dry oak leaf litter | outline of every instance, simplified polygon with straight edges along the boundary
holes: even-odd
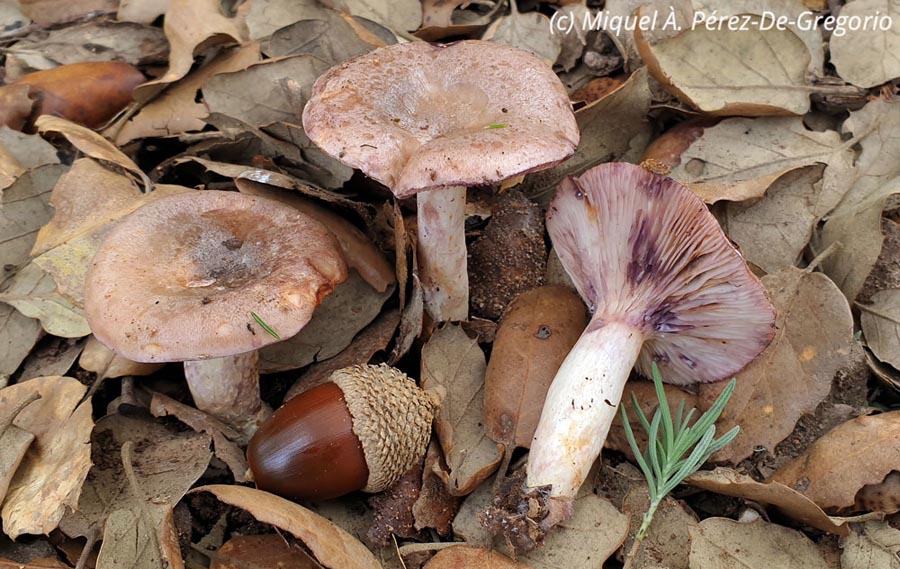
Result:
[[[4,388],[0,394],[0,408],[7,409],[37,393],[42,397],[20,412],[13,422],[15,426],[34,435],[34,439],[11,481],[2,504],[3,532],[14,539],[23,534],[47,534],[56,528],[66,510],[75,508],[91,463],[90,433],[93,427],[91,401],[81,402],[87,388],[71,377],[53,376],[33,379]]]
[[[0,294],[0,301],[10,305],[26,316],[40,320],[42,328],[48,333],[62,338],[79,338],[89,335],[91,331],[84,316],[83,311],[57,292],[57,286],[52,276],[32,262],[16,273],[5,285],[9,285]]]
[[[900,530],[895,529],[886,522],[870,521],[854,527],[854,531],[842,541],[841,569],[900,569]]]
[[[301,540],[320,564],[327,569],[381,569],[381,565],[367,548],[355,538],[332,522],[302,506],[265,492],[241,486],[217,485],[196,487],[191,493],[209,492],[222,502],[245,510],[260,522],[271,524]]]
[[[873,87],[900,77],[900,35],[894,27],[887,30],[877,29],[854,30],[849,28],[844,34],[832,34],[830,41],[831,59],[840,77],[859,87]],[[892,18],[894,22],[900,21],[900,4],[887,0],[854,0],[841,8],[840,14],[842,18],[863,18],[877,13],[883,17]]]
[[[900,370],[900,289],[888,289],[876,292],[870,299],[870,303],[857,305],[860,310],[860,321],[867,345],[878,359]]]
[[[875,415],[860,417],[847,422],[830,431],[815,442],[801,455],[774,473],[770,479],[802,492],[827,512],[837,512],[853,508],[858,491],[867,485],[881,483],[890,472],[900,464],[900,448],[895,441],[900,440],[900,410]]]
[[[760,520],[744,523],[724,518],[708,518],[691,530],[690,569],[790,569],[794,568],[813,569],[833,569],[817,546],[800,532]]]
[[[739,424],[741,430],[736,439],[714,456],[715,460],[736,463],[751,455],[757,447],[763,447],[771,451],[790,434],[801,415],[812,412],[831,390],[832,379],[848,358],[853,341],[853,319],[846,300],[834,284],[824,274],[807,272],[793,267],[787,267],[777,273],[765,276],[762,280],[776,309],[776,335],[771,344],[745,368],[736,374],[736,388],[717,423],[717,431],[724,432]],[[700,385],[700,407],[705,410],[713,403],[725,386],[724,382]]]

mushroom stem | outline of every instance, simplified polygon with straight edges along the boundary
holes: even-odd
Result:
[[[527,468],[527,486],[532,488],[551,485],[550,496],[564,502],[574,500],[592,465],[599,455],[616,412],[626,382],[642,347],[644,336],[636,327],[620,322],[601,322],[595,317],[581,336],[560,367],[549,389],[531,447]]]
[[[466,187],[459,186],[422,192],[417,195],[418,223],[418,259],[426,309],[435,321],[465,321],[468,315],[469,295],[466,246],[465,239],[465,219]]]
[[[243,433],[249,438],[263,421],[268,418],[272,411],[260,398],[259,387],[259,358],[257,350],[242,354],[210,359],[184,362],[185,376],[196,407],[201,410],[219,419]]]

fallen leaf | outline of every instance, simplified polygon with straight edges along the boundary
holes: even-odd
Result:
[[[53,277],[44,271],[34,263],[30,263],[8,280],[5,288],[0,295],[0,301],[10,305],[26,316],[39,319],[44,330],[52,335],[65,338],[79,338],[89,335],[91,331],[82,310],[76,307],[56,291],[57,287]]]
[[[160,16],[165,14],[169,6],[170,0],[119,0],[118,5],[118,11],[116,19],[119,21],[133,22],[145,24],[151,24]]]
[[[842,541],[841,569],[900,569],[900,531],[892,527],[887,522],[869,521],[858,528]]]
[[[560,55],[562,48],[560,36],[552,32],[551,19],[537,11],[523,13],[519,13],[516,0],[510,0],[511,13],[498,19],[488,27],[481,39],[512,46],[529,52],[545,61],[549,65],[553,65]]]
[[[215,552],[210,554],[211,560],[210,569],[244,569],[248,567],[255,569],[316,569],[320,567],[298,546],[288,544],[281,535],[273,534],[263,535],[238,535],[228,540]]]
[[[493,543],[493,536],[489,530],[485,528],[480,519],[481,514],[488,508],[492,501],[493,491],[498,475],[495,475],[476,487],[474,491],[466,496],[452,521],[453,534],[456,538],[464,540],[466,545],[491,548]]]
[[[812,236],[814,229],[827,212],[831,210],[842,197],[839,189],[833,184],[828,187],[823,179],[823,166],[817,165],[803,168],[789,172],[776,180],[766,191],[765,198],[727,204],[722,225],[730,239],[738,244],[745,258],[767,272],[774,272],[786,266],[796,265]]]
[[[274,58],[302,54],[313,56],[333,66],[387,44],[369,32],[364,39],[357,33],[358,23],[351,24],[349,17],[330,10],[323,10],[315,19],[304,19],[279,29],[273,33],[268,43],[267,54]],[[370,25],[378,25],[371,21]],[[389,30],[383,29],[390,35]]]
[[[228,18],[223,14],[220,0],[170,0],[164,19],[164,30],[170,45],[169,67],[165,74],[158,79],[146,83],[135,91],[135,99],[143,102],[158,94],[165,86],[182,78],[190,71],[194,63],[194,57],[211,47],[219,45],[240,44],[245,35],[241,22],[233,18]]]
[[[399,297],[401,316],[396,342],[388,360],[389,365],[395,365],[411,348],[414,342],[422,333],[424,322],[424,293],[418,276],[417,255],[412,236],[413,228],[408,228],[399,204],[394,200],[391,208],[390,217],[393,233],[395,252],[395,273],[398,279]],[[410,294],[406,295],[408,282],[411,289]]]
[[[547,247],[544,238],[544,219],[540,206],[532,202],[520,191],[510,190],[497,196],[491,209],[491,217],[481,236],[468,247],[468,262],[470,306],[477,316],[498,321],[512,301],[519,295],[541,284],[547,252]]]
[[[72,21],[92,13],[115,13],[117,5],[117,0],[19,0],[25,14],[40,26],[47,27],[66,22]]]
[[[736,375],[736,388],[717,423],[717,431],[724,432],[739,424],[740,432],[734,441],[714,456],[715,460],[736,463],[751,455],[756,447],[764,447],[770,451],[791,433],[801,415],[813,412],[818,404],[829,394],[835,373],[843,366],[851,351],[853,319],[847,303],[833,282],[821,273],[811,273],[792,267],[787,267],[777,273],[765,276],[762,280],[776,309],[776,336],[770,345],[745,368]],[[724,382],[700,385],[699,402],[703,411],[707,410],[726,386]]]
[[[823,269],[835,282],[851,302],[858,295],[877,260],[884,240],[880,220],[885,201],[891,195],[900,191],[900,104],[900,100],[890,102],[877,98],[860,110],[852,113],[843,123],[842,132],[853,135],[853,142],[857,142],[861,150],[857,159],[851,186],[827,220],[815,244],[815,249],[821,252],[834,243],[840,243],[840,247],[823,260]]]
[[[646,26],[644,32],[648,39],[656,41],[676,36],[681,30],[690,29],[694,13],[694,9],[690,0],[607,0],[603,10],[613,22],[614,17],[623,23],[627,18],[642,17],[657,21],[657,26]],[[635,42],[633,26],[624,26],[606,25],[605,31],[612,39],[618,49],[625,58],[625,68],[630,71],[640,68],[643,64]]]
[[[900,224],[888,217],[882,216],[881,221],[881,227],[884,238],[882,249],[874,267],[867,277],[863,287],[856,299],[857,303],[868,304],[873,294],[879,291],[889,289],[900,289]]]
[[[13,422],[16,426],[34,435],[35,439],[11,481],[2,509],[3,531],[13,539],[24,534],[47,534],[57,527],[67,508],[75,509],[91,464],[90,434],[93,427],[91,401],[81,402],[87,388],[75,379],[68,377],[53,376],[33,379],[0,390],[0,408],[8,409],[37,392],[42,398],[22,410]]]
[[[470,0],[422,0],[422,7],[423,12],[422,25],[423,28],[434,27],[444,28],[453,25],[452,16],[455,10],[464,6],[470,2]]]
[[[449,535],[453,519],[459,509],[462,502],[461,498],[450,495],[441,479],[440,474],[443,469],[442,464],[443,459],[439,443],[433,439],[428,447],[422,473],[420,493],[412,508],[412,512],[414,519],[414,527],[419,530],[430,528],[435,530],[441,536]]]
[[[93,437],[95,465],[91,470],[76,508],[63,519],[60,528],[71,537],[85,537],[90,540],[98,538],[102,530],[103,540],[97,562],[97,569],[160,567],[167,556],[165,543],[173,530],[167,520],[174,506],[206,470],[210,459],[209,436],[190,432],[177,432],[158,423],[113,413],[98,421]],[[180,566],[180,551],[177,561]]]
[[[900,50],[900,37],[889,24],[885,30],[883,22],[900,21],[900,7],[895,3],[882,0],[856,0],[841,8],[839,16],[846,21],[860,20],[874,16],[878,18],[876,26],[848,26],[839,33],[833,32],[829,42],[832,62],[841,78],[859,87],[870,88],[887,82],[900,76],[900,60],[895,56]]]
[[[486,368],[484,355],[475,340],[471,340],[459,326],[448,325],[436,331],[422,349],[421,386],[427,390],[444,389],[446,393],[435,421],[435,427],[450,471],[442,475],[449,492],[458,496],[470,493],[494,471],[500,463],[503,447],[487,438],[484,426],[484,384]]]
[[[225,503],[245,510],[262,523],[268,523],[291,534],[302,541],[309,549],[317,561],[328,569],[380,569],[381,566],[370,551],[356,539],[340,528],[319,515],[297,504],[265,492],[241,486],[217,485],[208,485],[194,489],[191,493],[209,492]]]
[[[556,167],[526,176],[522,188],[526,195],[533,198],[538,195],[551,195],[560,181],[567,176],[576,175],[597,164],[619,159],[629,151],[634,143],[643,137],[649,138],[649,125],[644,121],[649,108],[651,96],[647,81],[647,70],[638,70],[630,76],[626,82],[605,97],[577,111],[575,115],[581,134],[581,142],[573,156]]]
[[[703,25],[693,26],[675,37],[652,44],[639,28],[635,30],[635,39],[639,53],[653,77],[684,102],[706,113],[725,115],[765,115],[804,114],[809,108],[809,93],[806,73],[811,57],[808,48],[792,30],[775,28],[761,29],[758,16],[747,16],[756,22],[744,30],[710,29]]]
[[[0,34],[0,39],[9,35],[17,35],[27,30],[31,22],[29,18],[24,15],[18,0],[0,0],[0,27],[3,31]]]
[[[316,0],[256,0],[250,4],[246,17],[246,23],[249,30],[250,39],[260,39],[270,36],[277,30],[303,20],[310,20],[327,18],[327,9]]]
[[[25,171],[7,188],[0,195],[0,260],[0,268],[4,279],[17,269],[27,263],[29,252],[35,242],[35,235],[41,227],[51,219],[52,211],[50,207],[52,187],[66,170],[66,167],[58,164],[48,164]]]
[[[55,375],[64,375],[71,369],[86,345],[87,339],[70,339],[45,336],[35,347],[23,362],[18,377],[31,378]]]
[[[666,497],[660,504],[632,561],[635,568],[653,568],[664,560],[666,569],[690,569],[689,557],[691,538],[690,532],[696,529],[698,522],[695,516],[685,508],[683,504],[670,497]],[[650,503],[649,491],[646,483],[641,482],[633,485],[624,500],[622,509],[630,519],[630,533],[623,545],[622,550],[627,552],[632,550],[635,535],[640,527]]]
[[[389,309],[382,313],[370,324],[355,336],[349,346],[333,357],[323,361],[311,364],[285,394],[284,402],[301,393],[327,381],[333,372],[346,367],[369,363],[376,353],[385,349],[393,336],[399,323],[399,312],[395,309]]]
[[[33,434],[16,426],[13,422],[22,410],[40,397],[36,392],[30,396],[20,398],[13,404],[6,404],[5,400],[0,397],[0,503],[1,505],[6,495],[9,484],[18,468],[34,438]]]
[[[846,190],[843,178],[852,167],[853,153],[850,147],[842,142],[840,134],[833,131],[819,132],[808,130],[800,117],[764,117],[755,119],[737,118],[724,120],[716,125],[705,126],[700,133],[680,155],[680,164],[674,167],[670,175],[686,185],[708,204],[721,200],[738,201],[761,197],[776,180],[790,171],[819,163],[835,165],[828,169],[823,195],[811,205],[819,218],[833,208]]]
[[[79,360],[79,366],[86,370],[97,374],[98,379],[113,378],[127,376],[143,376],[150,375],[162,368],[164,364],[154,363],[140,363],[131,361],[117,354],[102,344],[94,337],[90,335]]]
[[[856,493],[865,485],[881,483],[900,461],[900,450],[892,443],[900,434],[900,410],[877,415],[860,417],[847,422],[830,431],[811,445],[803,454],[777,471],[770,479],[802,492],[825,511],[840,511],[854,506]]]
[[[404,32],[411,32],[419,28],[422,22],[422,8],[420,0],[320,0],[322,4],[339,11],[346,12],[355,16],[363,17],[385,25],[389,28]]]
[[[600,77],[593,79],[582,87],[571,93],[571,98],[573,103],[583,102],[587,105],[605,97],[619,88],[624,83],[624,79],[619,76],[615,77]]]
[[[896,289],[877,291],[870,299],[871,304],[857,304],[860,310],[860,323],[868,346],[879,360],[890,364],[894,367],[900,369],[900,290]]]
[[[8,187],[21,175],[30,169],[46,165],[59,163],[55,148],[39,136],[20,133],[7,127],[0,126],[0,196],[4,189]]]
[[[202,120],[210,113],[205,103],[196,101],[197,93],[216,74],[241,70],[261,59],[259,44],[254,42],[237,48],[224,50],[212,60],[163,91],[160,95],[145,105],[122,125],[114,125],[108,129],[107,135],[114,135],[116,143],[120,146],[135,139],[159,136],[169,136],[203,129],[207,124]]]
[[[572,70],[582,57],[587,43],[588,29],[580,24],[586,17],[590,17],[591,12],[584,3],[574,2],[560,7],[556,18],[566,18],[579,23],[574,29],[560,37],[560,44],[561,50],[554,64],[567,73]],[[586,102],[590,102],[600,97],[596,98]],[[577,100],[573,95],[573,101]]]
[[[708,518],[691,530],[692,540],[690,554],[690,569],[761,569],[802,567],[806,569],[831,569],[817,546],[800,532],[759,520],[751,523],[743,523],[723,518]]]
[[[423,569],[457,569],[461,568],[472,569],[529,569],[531,566],[513,560],[495,551],[462,545],[458,545],[440,550],[424,565]]]
[[[221,73],[211,78],[203,88],[204,98],[210,112],[223,114],[255,126],[265,126],[279,121],[296,122],[311,93],[312,86],[316,79],[329,68],[329,64],[310,55],[299,55],[267,60],[250,66],[243,70],[227,73]]]
[[[687,484],[719,494],[741,498],[762,504],[773,506],[795,521],[820,530],[839,535],[848,535],[850,524],[858,519],[829,516],[807,496],[776,481],[758,482],[749,476],[728,468],[719,467],[711,471],[699,471],[686,478]]]
[[[291,338],[268,346],[260,350],[260,373],[271,373],[301,368],[314,362],[326,360],[338,354],[351,344],[354,337],[377,317],[384,303],[394,293],[394,287],[389,287],[385,292],[379,293],[367,284],[356,271],[350,271],[349,278],[335,288],[334,292],[325,298],[316,310],[310,322],[296,335]]]
[[[587,324],[586,310],[581,298],[572,290],[559,286],[546,286],[533,289],[518,296],[504,316],[494,342],[485,377],[484,419],[486,432],[493,440],[510,446],[529,448],[539,419],[547,391],[559,367]]]
[[[0,386],[18,369],[28,355],[42,334],[42,329],[39,321],[28,317],[20,313],[12,307],[7,305],[0,305]]]

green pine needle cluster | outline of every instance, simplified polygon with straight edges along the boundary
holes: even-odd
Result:
[[[664,390],[660,372],[654,362],[652,374],[659,405],[652,419],[648,421],[632,392],[632,398],[636,414],[643,428],[648,433],[648,449],[642,453],[632,432],[625,406],[621,406],[622,418],[627,438],[640,467],[648,482],[650,497],[650,506],[636,535],[634,552],[644,536],[660,503],[682,481],[697,470],[715,453],[730,443],[738,435],[739,427],[735,427],[717,439],[715,423],[734,391],[735,379],[731,380],[711,408],[691,424],[697,410],[693,408],[685,415],[684,402],[679,406],[677,413],[673,418]]]

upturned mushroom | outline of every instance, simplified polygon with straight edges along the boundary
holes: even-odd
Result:
[[[679,385],[723,380],[742,369],[770,343],[774,335],[775,312],[764,289],[699,198],[678,182],[627,163],[603,164],[561,183],[547,213],[547,227],[561,262],[594,316],[564,361],[551,384],[533,440],[527,466],[526,487],[548,497],[540,526],[544,531],[570,515],[574,498],[601,450],[632,368],[648,377],[655,362],[667,382]]]
[[[328,153],[390,188],[399,199],[417,194],[419,261],[427,310],[435,320],[466,320],[468,312],[468,280],[465,235],[465,187],[492,184],[555,165],[572,155],[579,141],[579,132],[565,88],[550,67],[527,51],[491,42],[472,40],[443,45],[413,42],[381,48],[332,68],[317,80],[303,114],[303,126],[310,139]]]
[[[347,277],[347,269],[337,241],[323,225],[293,208],[268,200],[234,192],[202,191],[166,197],[139,208],[111,230],[94,257],[85,282],[85,314],[95,337],[114,351],[131,360],[142,362],[184,362],[185,375],[196,406],[249,435],[271,413],[259,396],[257,349],[296,334],[307,324],[319,302]]]

